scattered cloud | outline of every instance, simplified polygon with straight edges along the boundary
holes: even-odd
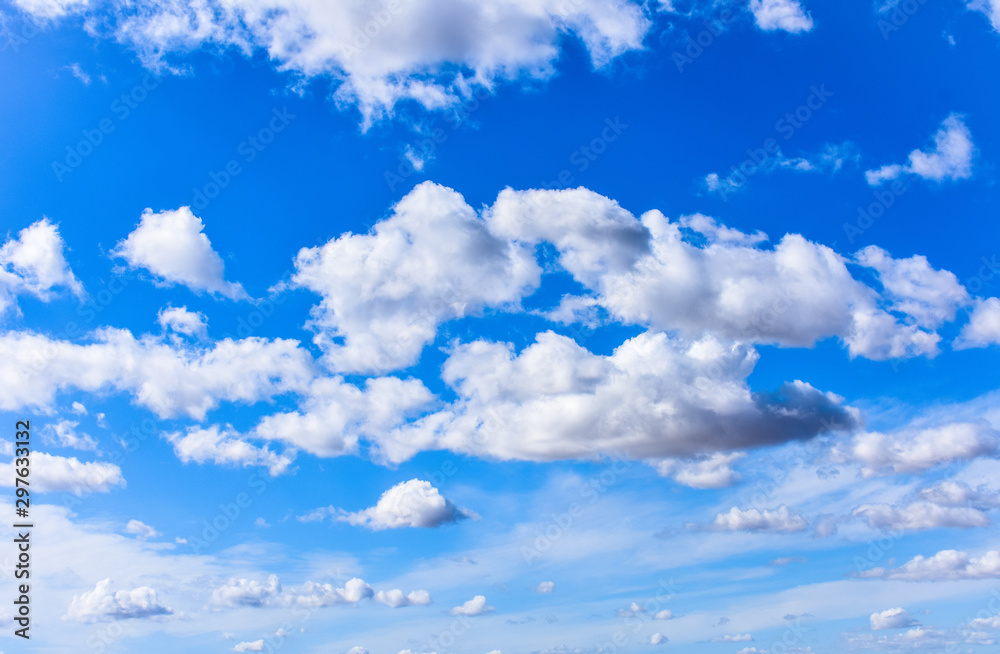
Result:
[[[795,514],[784,504],[773,510],[760,510],[755,508],[742,510],[735,506],[726,513],[719,513],[708,528],[721,531],[786,532],[798,532],[807,529],[807,522],[799,515]]]
[[[913,150],[909,155],[908,164],[891,164],[865,172],[868,185],[877,186],[905,175],[915,175],[923,179],[939,182],[946,180],[955,181],[972,177],[972,162],[975,150],[971,135],[964,122],[963,117],[957,114],[951,114],[944,121],[934,136],[934,149],[929,151]]]
[[[758,27],[763,30],[768,31],[781,30],[792,33],[810,32],[814,26],[813,19],[797,0],[751,0],[750,7]]]
[[[111,579],[105,578],[97,583],[93,591],[73,596],[65,617],[71,620],[82,622],[108,621],[126,619],[136,619],[168,615],[174,612],[160,603],[156,590],[145,586],[127,590],[110,591]]]
[[[455,607],[451,610],[451,615],[478,616],[494,612],[496,607],[487,606],[485,596],[481,595],[477,595],[459,606]]]
[[[911,617],[909,613],[903,608],[893,608],[871,614],[870,619],[870,627],[873,631],[878,630],[896,629],[922,626],[919,621]]]

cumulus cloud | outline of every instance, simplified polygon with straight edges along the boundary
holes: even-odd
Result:
[[[81,433],[77,431],[79,425],[78,421],[59,420],[55,423],[48,423],[44,425],[42,430],[43,438],[50,444],[76,449],[93,451],[97,449],[97,441],[86,433]]]
[[[885,289],[887,299],[891,302],[890,309],[905,314],[917,325],[924,328],[935,329],[947,322],[954,320],[957,309],[970,303],[969,294],[951,271],[933,269],[925,256],[917,255],[904,259],[894,259],[884,250],[876,246],[868,246],[857,253],[855,257],[858,263],[877,271],[879,280]]]
[[[486,597],[482,595],[478,595],[459,606],[454,607],[451,611],[451,615],[477,616],[494,612],[496,607],[486,605]]]
[[[318,1],[314,0],[208,0],[194,4],[170,0],[156,0],[137,7],[102,3],[92,8],[86,0],[18,0],[18,5],[34,15],[55,18],[69,12],[80,13],[105,26],[100,33],[132,46],[149,67],[182,68],[182,55],[201,48],[234,49],[248,55],[262,51],[279,67],[303,78],[323,76],[336,80],[335,101],[359,107],[365,125],[390,112],[400,101],[411,101],[431,110],[449,107],[479,88],[489,90],[502,81],[549,78],[561,53],[562,40],[568,36],[580,41],[598,68],[624,53],[639,49],[650,24],[640,4],[627,0],[580,0],[570,3],[547,0],[527,4],[495,0],[472,2],[464,0],[410,0],[406,3],[374,5],[357,0]]]
[[[891,434],[872,432],[859,434],[854,437],[846,448],[835,449],[834,456],[843,461],[855,461],[863,464],[863,471],[866,476],[887,472],[914,474],[922,472],[938,465],[959,460],[967,460],[982,456],[991,456],[996,454],[1000,445],[1000,434],[985,423],[956,422],[929,428],[904,430]]]
[[[670,640],[665,636],[658,632],[657,632],[650,636],[649,643],[655,645],[665,644]]]
[[[863,517],[871,528],[894,531],[923,530],[942,527],[967,528],[988,526],[991,522],[984,512],[976,509],[964,507],[943,507],[930,502],[916,502],[900,507],[884,504],[867,504],[859,506],[853,511],[853,515]]]
[[[177,333],[202,339],[207,339],[207,318],[203,313],[189,311],[185,306],[177,307],[167,306],[158,312],[157,318],[161,328],[165,331],[169,330]]]
[[[364,526],[374,530],[395,529],[409,527],[432,528],[477,515],[467,509],[460,508],[442,496],[437,488],[433,487],[429,482],[417,479],[412,479],[396,485],[384,492],[375,506],[355,513],[340,513],[336,519],[355,525]]]
[[[125,528],[125,532],[129,534],[134,535],[142,539],[153,538],[162,535],[152,527],[136,519],[130,519]]]
[[[238,643],[233,647],[233,651],[238,652],[257,652],[264,651],[265,643],[263,639],[259,639],[255,641],[247,641]]]
[[[713,522],[709,525],[709,529],[724,531],[781,532],[786,533],[804,531],[807,526],[805,519],[794,513],[784,504],[773,510],[760,510],[755,508],[742,510],[735,506],[731,508],[729,512],[717,514]]]
[[[988,551],[978,558],[965,552],[954,550],[943,550],[930,557],[919,555],[898,568],[888,568],[878,567],[855,575],[864,578],[876,578],[907,581],[941,581],[1000,578],[1000,552],[994,550]]]
[[[792,33],[807,32],[813,29],[814,23],[812,18],[803,8],[797,0],[751,0],[750,7],[758,27],[766,31],[782,30]]]
[[[224,281],[224,263],[203,231],[205,227],[201,219],[193,214],[190,208],[185,206],[178,209],[155,213],[148,207],[142,214],[139,225],[124,240],[120,241],[112,252],[112,256],[124,258],[132,269],[146,269],[165,284],[178,284],[186,286],[196,293],[206,292],[234,299],[245,299],[247,295],[241,284]]]
[[[970,0],[966,3],[969,9],[979,11],[986,15],[994,29],[1000,32],[1000,0]]]
[[[825,394],[802,382],[785,383],[776,393],[751,393],[745,382],[758,356],[751,347],[721,343],[711,338],[692,343],[648,332],[626,341],[609,356],[594,355],[565,336],[549,332],[538,334],[535,343],[515,355],[510,344],[478,341],[456,347],[444,365],[443,378],[460,397],[449,409],[424,417],[387,435],[381,445],[391,458],[405,459],[413,454],[415,441],[425,446],[499,458],[544,461],[627,452],[631,458],[687,457],[810,437],[821,431],[854,426],[857,416],[834,396]]]
[[[941,126],[934,136],[934,148],[928,151],[914,150],[909,154],[908,164],[885,165],[880,168],[866,171],[866,179],[869,185],[877,186],[905,175],[915,175],[925,179],[937,182],[966,179],[972,176],[972,160],[976,150],[969,130],[965,125],[963,117],[957,114],[951,114],[942,122]]]
[[[435,338],[438,326],[444,321],[480,312],[484,308],[518,304],[523,293],[538,286],[541,272],[530,251],[491,234],[483,221],[457,192],[428,182],[420,184],[396,205],[390,217],[377,223],[369,235],[346,234],[320,247],[302,249],[296,257],[293,284],[316,292],[324,299],[314,312],[314,325],[319,331],[316,342],[323,347],[334,370],[378,372],[415,364],[424,346]]]
[[[921,498],[940,506],[951,507],[959,507],[970,506],[982,509],[1000,506],[1000,492],[990,490],[984,486],[974,489],[964,483],[951,480],[947,480],[920,491]]]
[[[359,439],[363,436],[375,440],[403,424],[407,418],[431,403],[434,397],[421,381],[412,379],[402,380],[395,377],[369,378],[361,388],[347,382],[341,377],[315,379],[300,399],[298,409],[264,416],[254,430],[254,435],[263,439],[280,440],[319,456],[335,456],[356,451]],[[371,454],[376,459],[387,459],[385,454],[377,445]],[[430,444],[412,440],[408,447],[419,449]]]
[[[297,606],[309,608],[324,607],[341,604],[354,604],[364,599],[371,599],[375,594],[370,585],[358,578],[352,578],[341,587],[308,581],[298,588],[284,590],[276,575],[270,575],[265,583],[245,578],[231,578],[227,583],[213,591],[210,601],[212,605],[219,607],[268,607],[272,606],[283,607]]]
[[[115,464],[102,462],[82,462],[74,457],[64,457],[36,451],[32,453],[31,466],[31,487],[38,492],[71,492],[78,495],[94,492],[108,492],[116,487],[125,487],[126,482],[119,467]],[[7,475],[6,480],[13,480],[14,475],[12,471]],[[5,481],[3,485],[13,485],[13,481]],[[11,461],[10,468],[15,466]]]
[[[870,627],[873,631],[878,630],[897,629],[910,627],[921,626],[919,621],[911,617],[909,613],[904,609],[900,607],[870,614]]]
[[[667,459],[653,464],[660,475],[664,477],[671,477],[679,483],[694,488],[704,489],[729,487],[739,480],[740,476],[731,468],[731,464],[745,457],[745,453],[734,452],[730,453],[715,453],[701,458],[690,460]]]
[[[164,606],[159,602],[156,590],[145,586],[127,590],[119,590],[113,593],[110,589],[112,579],[106,578],[97,583],[94,590],[78,595],[74,595],[65,617],[78,622],[88,622],[143,618],[166,615],[173,613],[172,609]]]
[[[294,451],[286,451],[280,454],[274,452],[266,447],[258,447],[245,440],[230,425],[223,428],[214,425],[206,428],[191,427],[184,433],[176,432],[165,434],[164,438],[173,446],[175,453],[183,463],[193,462],[201,464],[210,461],[217,464],[247,466],[266,466],[273,477],[285,472],[294,459]]]
[[[993,297],[976,301],[968,323],[964,326],[958,338],[952,347],[956,349],[965,349],[1000,344],[1000,299]]]
[[[304,390],[313,376],[312,356],[297,341],[254,338],[216,341],[209,347],[171,343],[152,336],[135,337],[128,330],[105,328],[92,333],[87,344],[52,339],[38,334],[9,332],[0,337],[0,410],[15,410],[25,407],[49,407],[57,392],[74,389],[90,392],[117,390],[131,393],[135,402],[166,418],[184,414],[200,420],[221,401],[253,402],[294,390]]]
[[[61,287],[66,288],[79,298],[84,297],[84,288],[69,267],[64,254],[65,245],[59,233],[57,225],[44,218],[19,231],[16,239],[8,237],[0,248],[0,318],[9,310],[17,310],[16,295],[31,295],[43,301],[50,301],[54,295],[53,289]]]
[[[535,588],[535,592],[543,594],[548,594],[553,592],[555,587],[555,583],[551,581],[543,581],[538,584]]]
[[[374,601],[384,604],[393,608],[421,605],[426,605],[431,603],[431,598],[428,592],[424,590],[418,590],[405,594],[399,588],[386,591],[378,591],[374,597]]]

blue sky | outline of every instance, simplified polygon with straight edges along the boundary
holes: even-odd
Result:
[[[1000,555],[997,541],[1000,308],[996,177],[1000,96],[984,77],[1000,47],[1000,5],[994,0],[931,2],[532,0],[257,1],[4,0],[0,5],[0,125],[0,410],[9,425],[30,418],[33,434],[32,641],[15,638],[11,609],[0,609],[4,651],[433,653],[705,652],[709,654],[991,651],[1000,637]],[[0,556],[6,597],[13,595],[13,545]]]

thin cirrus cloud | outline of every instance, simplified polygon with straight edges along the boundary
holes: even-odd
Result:
[[[241,284],[224,280],[224,266],[221,256],[213,249],[209,239],[204,233],[204,225],[201,219],[193,214],[189,206],[174,210],[155,213],[150,209],[144,210],[139,224],[125,239],[119,242],[110,254],[115,257],[124,258],[131,268],[148,270],[160,283],[184,285],[196,293],[206,292],[235,300],[244,299],[248,297]]]
[[[899,178],[905,175],[914,175],[923,179],[939,182],[947,180],[955,181],[970,178],[972,174],[972,161],[976,150],[969,130],[964,121],[964,117],[958,114],[951,114],[943,122],[933,137],[934,142],[933,149],[925,150],[916,149],[910,153],[906,164],[889,164],[876,169],[866,171],[865,176],[869,185],[876,186]]]

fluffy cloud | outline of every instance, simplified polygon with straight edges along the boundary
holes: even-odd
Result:
[[[153,527],[135,519],[131,519],[127,524],[125,530],[126,533],[134,535],[142,539],[152,538],[161,535]]]
[[[805,11],[797,0],[751,0],[750,7],[758,27],[766,31],[782,30],[793,33],[810,31],[814,26],[811,16]]]
[[[894,259],[884,250],[876,246],[869,246],[856,253],[856,260],[862,265],[876,270],[881,283],[885,288],[887,299],[891,301],[890,310],[905,314],[911,318],[915,324],[923,328],[936,329],[946,322],[954,320],[957,309],[968,304],[971,300],[967,292],[952,272],[932,268],[925,257],[918,255],[905,259]]]
[[[910,615],[904,608],[892,608],[881,612],[877,612],[870,615],[870,628],[873,630],[880,630],[895,629],[920,626],[920,622],[910,616]]]
[[[156,591],[149,587],[140,587],[129,590],[119,590],[113,593],[110,589],[112,579],[106,578],[97,583],[93,591],[74,596],[65,617],[80,622],[90,622],[152,617],[172,614],[172,610],[160,604]]]
[[[168,306],[158,312],[157,318],[162,329],[174,331],[174,332],[203,339],[207,338],[207,318],[203,313],[190,311],[185,307],[174,307]]]
[[[954,344],[954,349],[965,349],[1000,344],[1000,299],[993,297],[983,300],[977,300],[968,323],[963,328],[959,337]]]
[[[555,583],[551,581],[543,581],[538,584],[535,588],[535,592],[544,594],[548,594],[553,592],[555,587]]]
[[[1000,493],[993,491],[981,486],[977,489],[973,489],[965,483],[948,480],[920,491],[921,498],[940,506],[955,507],[971,506],[977,508],[990,508],[1000,506]]]
[[[941,527],[968,528],[988,526],[991,522],[984,512],[973,508],[959,507],[945,507],[929,502],[917,502],[901,507],[897,507],[885,504],[868,504],[859,506],[853,511],[853,515],[863,517],[871,528],[894,531],[922,530]]]
[[[44,440],[51,444],[75,449],[92,451],[97,449],[97,441],[87,434],[78,432],[76,428],[80,425],[77,421],[59,420],[55,423],[48,423],[44,425],[42,431]]]
[[[490,613],[495,611],[495,607],[487,606],[485,596],[481,595],[477,595],[459,606],[455,607],[451,610],[451,615],[477,616]]]
[[[425,443],[424,448],[443,448],[482,456],[542,461],[625,453],[632,458],[685,457],[810,437],[821,431],[854,426],[856,413],[842,406],[838,397],[827,395],[802,382],[785,383],[776,393],[751,393],[745,382],[758,356],[752,348],[705,339],[691,344],[662,334],[644,333],[624,343],[610,356],[594,355],[567,337],[546,332],[516,356],[511,345],[480,341],[456,347],[444,366],[443,379],[458,392],[459,400],[447,410],[424,417],[387,435],[381,445],[391,458],[405,459],[413,454],[414,443]]]
[[[371,599],[375,594],[370,585],[358,578],[352,578],[341,587],[308,581],[298,588],[287,590],[283,589],[276,575],[270,575],[265,585],[253,579],[237,578],[231,579],[224,585],[214,590],[210,600],[213,605],[220,607],[235,607],[239,606],[260,607],[276,606],[280,607],[297,606],[311,608],[324,607],[341,604],[354,604],[364,599]]]
[[[995,30],[1000,31],[1000,0],[969,0],[967,4],[970,9],[980,11],[986,15]]]
[[[428,592],[424,590],[417,590],[404,595],[403,591],[398,589],[393,589],[386,591],[378,591],[374,597],[375,601],[394,608],[419,605],[426,605],[431,603],[431,598]]]
[[[994,550],[987,552],[978,558],[969,555],[968,553],[954,550],[943,550],[930,557],[917,556],[900,567],[889,569],[880,567],[858,574],[859,577],[909,581],[940,581],[1000,578],[1000,552]]]
[[[409,527],[432,528],[463,519],[476,516],[473,512],[458,507],[449,500],[445,499],[429,482],[413,479],[396,485],[384,492],[375,506],[358,512],[337,515],[337,519],[356,525],[365,526],[373,530],[394,529]]]
[[[732,463],[745,457],[745,453],[734,452],[730,453],[715,453],[695,460],[679,460],[671,459],[655,462],[654,466],[660,475],[666,477],[671,477],[677,482],[690,487],[702,489],[717,488],[725,488],[730,486],[740,479],[739,475],[730,467]]]
[[[893,164],[865,172],[867,183],[873,186],[910,174],[934,181],[968,179],[972,174],[972,161],[975,150],[969,131],[960,115],[952,114],[946,118],[934,136],[934,149],[929,151],[913,150],[909,155],[909,164]]]
[[[222,400],[251,403],[281,393],[303,389],[313,376],[312,357],[294,340],[250,338],[237,341],[225,339],[207,347],[171,344],[147,335],[138,340],[127,330],[106,328],[92,333],[89,344],[79,344],[34,334],[9,332],[0,337],[0,410],[14,410],[29,406],[46,407],[51,405],[58,391],[77,389],[89,392],[116,390],[132,393],[136,403],[149,408],[162,418],[184,413],[199,420]]]
[[[439,323],[479,312],[487,306],[517,305],[523,293],[539,285],[540,269],[530,251],[490,234],[485,224],[457,192],[425,181],[395,206],[392,216],[377,223],[369,235],[346,234],[320,247],[303,249],[296,257],[293,284],[321,294],[323,302],[314,312],[314,325],[320,332],[316,341],[326,350],[329,361],[336,371],[384,371],[415,364],[424,346],[435,338]]]
[[[10,309],[16,309],[16,295],[28,294],[47,302],[53,297],[53,288],[62,287],[67,288],[78,297],[84,297],[83,286],[72,272],[64,256],[64,243],[58,231],[58,227],[44,218],[19,231],[17,239],[8,238],[0,248],[0,317]]]
[[[254,436],[266,439],[280,440],[320,456],[335,456],[356,451],[359,438],[365,436],[373,440],[401,425],[407,417],[430,403],[435,398],[419,380],[401,380],[395,377],[373,378],[366,380],[363,389],[347,383],[341,377],[316,379],[300,399],[299,409],[265,416],[254,430]],[[373,458],[386,459],[386,454],[377,446],[372,452]],[[415,441],[409,443],[410,448],[419,448],[428,444]]]
[[[248,466],[260,465],[267,466],[271,475],[276,476],[285,472],[294,459],[294,452],[276,453],[265,447],[257,447],[241,438],[238,433],[229,426],[222,428],[213,425],[206,428],[191,427],[183,435],[179,432],[165,434],[164,438],[173,445],[175,453],[182,462],[187,463],[193,461],[200,464],[211,461],[217,464]]]
[[[797,532],[805,530],[807,526],[806,520],[799,515],[792,513],[787,506],[781,505],[775,510],[762,510],[755,509],[742,510],[734,506],[728,513],[718,513],[709,528],[722,531],[738,531]]]
[[[264,651],[265,643],[263,639],[259,639],[255,641],[247,641],[238,643],[232,648],[234,652],[257,652]]]
[[[96,462],[82,462],[74,457],[64,457],[36,451],[32,454],[31,465],[31,486],[35,491],[46,492],[71,492],[78,495],[94,492],[107,492],[116,487],[125,487],[126,483],[120,468],[112,463]],[[3,485],[13,485],[14,475],[10,470]],[[10,468],[15,467],[12,461]]]
[[[863,472],[869,477],[885,470],[900,473],[919,473],[938,465],[958,460],[966,460],[978,457],[995,455],[1000,447],[1000,434],[985,423],[963,423],[947,424],[930,428],[905,430],[890,435],[877,432],[863,433],[854,437],[846,449],[835,449],[835,458],[863,463]]]
[[[139,225],[124,240],[120,241],[112,252],[112,256],[124,258],[131,268],[147,270],[167,284],[180,284],[186,286],[196,293],[207,292],[234,299],[246,298],[247,294],[240,284],[225,281],[223,261],[205,234],[203,221],[191,212],[190,208],[185,206],[175,210],[154,213],[148,208],[143,212]]]
[[[479,88],[491,89],[499,82],[521,78],[543,79],[552,75],[565,35],[581,40],[595,66],[601,66],[625,52],[639,49],[650,24],[640,5],[628,0],[576,0],[571,3],[548,0],[526,3],[503,0],[421,0],[375,5],[357,0],[208,0],[194,4],[175,0],[156,0],[135,6],[102,3],[90,12],[86,0],[18,0],[19,6],[37,16],[56,17],[68,11],[83,13],[104,27],[101,32],[133,47],[150,67],[180,67],[173,57],[206,47],[222,50],[232,48],[247,54],[264,51],[276,65],[301,77],[326,76],[337,81],[334,97],[339,103],[359,106],[366,124],[390,111],[397,102],[411,100],[431,110],[450,106]]]

